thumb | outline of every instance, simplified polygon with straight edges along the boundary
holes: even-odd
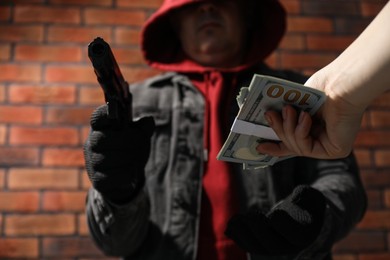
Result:
[[[116,120],[110,119],[108,116],[108,106],[106,105],[100,105],[92,114],[90,120],[90,124],[92,129],[96,131],[114,127],[118,127],[119,122]]]

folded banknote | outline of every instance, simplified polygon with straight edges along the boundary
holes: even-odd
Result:
[[[279,113],[286,104],[290,105],[301,111],[305,111],[312,115],[319,109],[326,99],[325,93],[315,89],[293,82],[274,77],[255,74],[249,86],[241,88],[240,93],[237,97],[237,101],[240,109],[231,128],[229,135],[218,155],[216,159],[244,164],[244,168],[255,168],[268,166],[291,157],[275,157],[257,152],[256,148],[259,143],[267,141],[278,141],[279,139],[273,130],[269,126],[264,117],[264,113],[269,110],[279,111]]]

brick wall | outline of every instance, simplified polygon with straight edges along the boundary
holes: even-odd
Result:
[[[101,36],[110,43],[126,79],[132,82],[158,73],[146,67],[138,48],[140,26],[162,0],[0,0],[0,259],[106,259],[95,247],[88,237],[84,209],[86,191],[90,185],[83,167],[82,145],[87,136],[89,117],[94,108],[103,102],[102,92],[97,83],[86,53],[86,46],[96,36]],[[267,61],[272,66],[278,68],[289,68],[308,73],[312,73],[334,59],[365,27],[387,1],[383,0],[334,0],[330,1],[282,0],[288,12],[288,32],[280,47]],[[369,196],[369,209],[364,219],[350,235],[335,246],[336,260],[390,259],[389,247],[390,211],[390,112],[390,94],[385,94],[376,100],[365,115],[361,131],[356,142],[356,150],[365,186]]]

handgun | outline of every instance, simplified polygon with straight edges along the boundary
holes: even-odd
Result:
[[[109,44],[100,37],[96,37],[88,46],[88,56],[92,63],[98,82],[103,90],[106,103],[108,107],[108,115],[111,119],[132,121],[132,96],[129,90],[128,84],[125,80],[116,61]]]

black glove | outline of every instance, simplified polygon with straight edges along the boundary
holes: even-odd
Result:
[[[107,106],[103,105],[95,110],[91,117],[91,131],[87,140],[84,146],[84,154],[87,173],[92,183],[93,187],[112,202],[123,203],[130,201],[138,192],[143,186],[145,182],[144,168],[148,159],[150,150],[150,140],[154,130],[154,121],[152,117],[146,117],[134,122],[122,122],[108,118],[107,110]]]
[[[260,212],[251,211],[250,213],[235,215],[229,220],[225,234],[233,240],[242,248],[250,253],[262,255],[285,255],[298,253],[312,243],[318,235],[323,225],[326,205],[326,200],[324,196],[320,191],[305,185],[300,185],[295,188],[291,195],[271,209],[266,215]]]

